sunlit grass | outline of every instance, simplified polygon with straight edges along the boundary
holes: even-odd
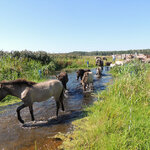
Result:
[[[70,149],[81,150],[88,149],[86,150],[113,149],[150,149],[150,89],[150,80],[148,80],[150,76],[149,72],[150,70],[150,66],[146,64],[142,64],[138,62],[134,62],[122,67],[116,68],[112,71],[117,77],[112,85],[109,86],[105,91],[98,93],[99,100],[92,106],[85,109],[88,113],[86,117],[80,120],[73,122],[76,128],[72,135],[68,138],[64,139],[64,146],[63,144],[64,149]]]
[[[3,106],[11,105],[15,103],[21,102],[22,101],[18,98],[12,96],[8,96],[1,102],[0,103],[0,107]]]

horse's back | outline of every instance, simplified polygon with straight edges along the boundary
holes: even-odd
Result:
[[[61,93],[63,89],[63,85],[61,81],[57,80],[49,80],[49,89],[52,95],[55,96],[60,93]]]
[[[50,80],[42,82],[35,84],[31,89],[30,87],[29,94],[32,102],[37,102],[44,101],[48,99],[53,96],[56,98],[56,97],[60,98],[59,97],[63,89],[63,87],[62,83],[58,80],[57,80],[53,79],[55,80]]]
[[[82,82],[87,83],[92,83],[93,81],[93,73],[91,72],[85,72],[83,77]]]

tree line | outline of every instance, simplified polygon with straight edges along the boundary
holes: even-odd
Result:
[[[35,52],[26,50],[20,51],[13,51],[9,52],[3,51],[1,49],[0,53],[0,57],[4,57],[8,56],[18,58],[25,58],[39,61],[43,64],[48,64],[52,61],[57,58],[70,59],[74,59],[78,58],[82,56],[107,56],[115,54],[136,54],[134,53],[140,54],[138,53],[145,54],[150,54],[150,49],[142,49],[138,50],[128,50],[112,51],[97,51],[87,52],[81,51],[77,51],[66,53],[60,53],[56,54],[48,53],[44,51],[37,51]]]
[[[98,55],[103,56],[107,56],[115,54],[136,54],[134,53],[141,54],[148,54],[149,56],[150,52],[150,49],[142,49],[138,50],[126,50],[114,51],[116,50],[112,51],[96,51],[90,52],[76,51],[68,53],[68,54],[72,55],[71,54],[73,55],[86,56],[97,56]]]

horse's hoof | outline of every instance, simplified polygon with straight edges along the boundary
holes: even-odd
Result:
[[[23,124],[24,124],[24,121],[22,120],[19,121]]]

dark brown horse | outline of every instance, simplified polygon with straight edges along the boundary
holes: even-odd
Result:
[[[102,67],[100,68],[103,70],[104,63],[101,59],[97,59],[96,62],[96,66]]]
[[[85,72],[90,72],[90,69],[80,69],[76,72],[77,76],[77,80],[80,78],[82,81],[82,78]]]
[[[16,96],[16,97],[20,98],[23,102],[23,104],[17,108],[17,112],[18,120],[22,123],[24,123],[20,115],[20,110],[26,107],[29,107],[30,112],[32,121],[34,121],[33,108],[33,103],[35,102],[39,102],[47,100],[51,97],[53,96],[56,102],[57,109],[56,112],[56,116],[58,116],[58,113],[60,105],[61,103],[62,109],[64,112],[63,97],[63,93],[64,89],[62,83],[58,80],[49,80],[44,82],[38,83],[33,82],[25,80],[26,79],[16,79],[18,80],[10,81],[4,81],[0,82],[0,101],[8,95]]]
[[[68,80],[68,76],[67,72],[60,72],[60,74],[56,76],[57,79],[61,81],[65,89],[67,89],[67,86],[66,85],[69,79]]]

